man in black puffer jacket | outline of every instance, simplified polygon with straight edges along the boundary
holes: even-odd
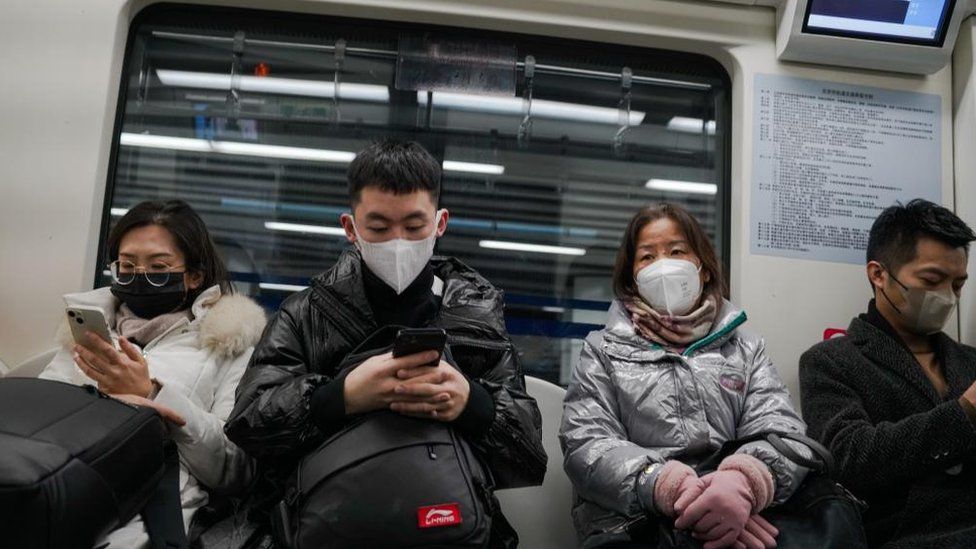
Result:
[[[385,409],[408,415],[450,422],[468,439],[492,472],[497,489],[542,483],[547,459],[541,443],[541,418],[534,399],[527,395],[518,358],[504,326],[502,293],[476,272],[456,259],[432,257],[434,241],[446,231],[448,211],[437,209],[440,174],[440,164],[417,143],[387,140],[371,144],[358,155],[348,170],[353,215],[343,214],[341,221],[355,249],[345,251],[330,270],[314,278],[310,287],[289,297],[267,327],[238,389],[235,407],[224,428],[230,439],[259,461],[274,496],[279,496],[283,483],[301,459],[358,414]],[[435,366],[417,366],[417,355],[394,359],[389,353],[370,358],[351,371],[340,375],[339,367],[345,357],[377,329],[390,325],[443,328],[448,334],[448,353],[458,368],[442,361]],[[516,547],[517,537],[498,512],[493,522],[492,547]]]

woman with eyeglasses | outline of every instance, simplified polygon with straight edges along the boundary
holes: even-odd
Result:
[[[229,493],[248,485],[253,474],[253,462],[223,434],[223,424],[233,407],[235,390],[266,321],[263,310],[247,297],[233,294],[223,263],[202,219],[183,201],[143,202],[130,209],[109,233],[108,248],[112,285],[91,291],[63,296],[67,307],[84,306],[101,308],[113,341],[106,341],[90,331],[83,342],[73,342],[67,329],[58,331],[63,346],[39,377],[79,384],[89,384],[132,404],[156,408],[164,418],[181,454],[180,486],[185,525],[189,526],[193,513],[208,502],[208,490]],[[139,517],[108,536],[111,549],[148,547],[148,537]]]
[[[615,300],[609,309],[606,327],[587,336],[566,394],[560,434],[565,468],[578,493],[573,515],[583,548],[658,548],[656,523],[690,532],[703,549],[758,549],[775,547],[778,531],[758,514],[767,507],[784,502],[799,486],[806,473],[763,440],[747,443],[722,460],[716,472],[700,476],[693,467],[731,441],[769,432],[804,434],[805,427],[767,354],[763,338],[742,328],[747,314],[727,299],[727,288],[714,248],[700,224],[684,209],[670,203],[641,208],[632,218],[625,231],[613,274]],[[797,453],[806,454],[806,446],[791,446]]]

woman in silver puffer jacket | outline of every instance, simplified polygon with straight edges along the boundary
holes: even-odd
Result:
[[[560,437],[566,470],[578,494],[572,515],[583,547],[652,547],[646,539],[631,539],[630,527],[644,518],[673,521],[677,529],[690,530],[706,549],[775,547],[776,530],[757,514],[766,507],[789,499],[807,472],[784,457],[765,441],[747,443],[722,461],[717,472],[699,477],[691,467],[718,450],[723,443],[763,432],[805,432],[805,427],[767,354],[762,337],[743,330],[746,313],[722,297],[728,293],[714,249],[698,222],[679,206],[663,204],[642,209],[631,220],[619,251],[614,274],[615,299],[605,328],[588,335],[565,398]],[[805,446],[790,442],[800,453],[807,454]]]

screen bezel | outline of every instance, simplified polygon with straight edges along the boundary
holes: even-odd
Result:
[[[815,0],[806,0],[805,14],[803,19],[802,32],[806,34],[858,39],[874,41],[934,47],[940,48],[944,46],[945,41],[954,11],[956,0],[947,0],[939,24],[939,28],[936,37],[929,39],[897,36],[862,32],[811,27],[808,22],[811,14],[812,4]]]

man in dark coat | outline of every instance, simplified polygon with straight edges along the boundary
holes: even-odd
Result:
[[[238,388],[235,407],[224,428],[229,438],[257,459],[280,497],[281,486],[302,457],[358,415],[379,409],[451,423],[475,448],[491,471],[498,488],[540,484],[545,473],[546,456],[541,443],[541,417],[534,399],[527,395],[518,357],[504,327],[502,294],[475,271],[454,258],[432,257],[435,239],[445,233],[449,212],[437,209],[441,165],[417,143],[388,140],[371,144],[358,155],[348,170],[352,215],[344,214],[340,220],[354,249],[346,250],[330,270],[312,279],[310,287],[289,297],[267,327]],[[434,350],[394,359],[389,352],[371,357],[351,370],[339,370],[344,358],[379,328],[391,326],[440,327],[448,332],[448,349],[438,364]],[[515,547],[518,539],[498,512],[493,522],[492,547]]]
[[[836,459],[842,484],[869,504],[864,523],[872,546],[892,548],[959,548],[976,546],[976,361],[976,349],[957,342],[941,331],[955,308],[967,276],[968,246],[976,237],[971,229],[949,210],[921,199],[885,209],[872,225],[867,252],[867,274],[875,295],[865,314],[853,319],[845,336],[817,344],[799,359],[803,415],[810,435],[829,447]]]

